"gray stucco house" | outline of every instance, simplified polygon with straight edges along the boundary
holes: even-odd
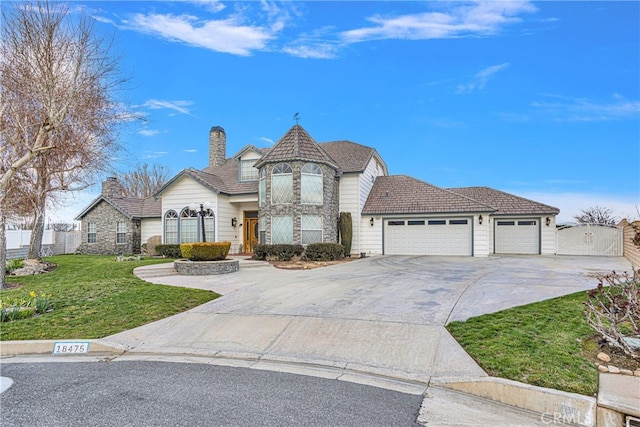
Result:
[[[209,165],[201,170],[185,168],[165,184],[152,198],[140,200],[117,197],[110,187],[118,185],[112,177],[103,184],[103,194],[89,205],[78,217],[82,221],[83,241],[80,251],[86,253],[136,252],[142,243],[155,236],[165,244],[205,240],[232,242],[231,253],[251,253],[256,244],[337,242],[337,219],[340,212],[350,212],[353,220],[353,253],[485,256],[496,253],[531,254],[554,254],[556,250],[555,219],[559,209],[488,187],[442,188],[405,175],[389,175],[386,164],[374,148],[349,141],[317,142],[300,125],[294,125],[271,148],[258,148],[249,144],[229,158],[226,152],[226,134],[223,128],[214,125],[209,132]]]

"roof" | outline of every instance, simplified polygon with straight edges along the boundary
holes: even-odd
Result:
[[[161,201],[153,197],[149,197],[143,199],[127,197],[117,198],[111,198],[100,195],[89,204],[74,220],[80,220],[90,211],[101,202],[103,201],[109,204],[129,219],[144,218],[161,218]]]
[[[458,193],[438,187],[405,175],[396,175],[392,176],[380,176],[376,179],[362,211],[363,215],[402,214],[460,213],[483,212],[492,213],[495,209],[488,205]]]
[[[335,160],[317,143],[313,139],[300,125],[294,125],[256,164],[255,167],[259,168],[266,163],[293,160],[305,160],[327,164],[337,170],[339,167]]]
[[[554,207],[537,202],[505,192],[486,187],[464,187],[462,188],[450,188],[449,190],[486,203],[496,209],[495,215],[532,214],[558,214],[560,210]]]
[[[353,142],[352,141],[339,141],[319,143],[323,150],[335,160],[343,173],[349,173],[364,172],[372,157],[376,154],[386,171],[386,166],[382,160],[377,154],[375,149]]]

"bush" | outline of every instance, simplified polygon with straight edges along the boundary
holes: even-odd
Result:
[[[7,260],[6,262],[6,266],[5,270],[7,274],[11,274],[14,271],[18,269],[23,268],[25,262],[21,259],[13,259],[11,260]]]
[[[181,250],[179,244],[162,244],[156,246],[156,251],[159,255],[170,258],[181,258]]]
[[[200,243],[189,243],[180,245],[183,257],[193,261],[215,261],[224,260],[230,251],[231,242],[202,242]]]
[[[350,212],[341,212],[339,216],[339,227],[341,242],[344,248],[344,255],[350,257],[351,253],[352,245],[352,218]]]
[[[633,358],[640,358],[640,349],[631,345],[629,339],[640,339],[640,270],[634,271],[633,275],[612,273],[603,277],[599,277],[599,282],[597,288],[588,291],[588,297],[585,312],[587,323],[600,334],[604,340]]]
[[[295,256],[301,256],[304,251],[303,245],[281,244],[277,244],[273,245],[255,245],[253,258],[257,260],[289,261]]]
[[[345,255],[345,248],[341,244],[333,243],[314,243],[307,246],[304,253],[304,259],[311,261],[330,261],[342,259]]]

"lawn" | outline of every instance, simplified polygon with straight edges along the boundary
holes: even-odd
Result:
[[[583,356],[582,343],[587,341],[595,332],[586,323],[583,311],[587,296],[585,291],[570,295],[514,308],[469,319],[464,322],[453,322],[446,327],[462,346],[489,375],[506,378],[529,384],[592,396],[597,392],[597,370],[595,365]]]
[[[166,259],[144,259],[140,261],[117,262],[114,256],[94,256],[67,255],[46,258],[59,266],[53,271],[42,275],[23,277],[7,277],[8,284],[21,283],[22,287],[0,291],[2,301],[28,299],[30,292],[50,294],[53,311],[33,318],[1,323],[0,328],[0,340],[69,339],[86,339],[101,338],[176,314],[202,304],[220,296],[210,291],[152,284],[139,279],[133,275],[134,267],[170,261]]]

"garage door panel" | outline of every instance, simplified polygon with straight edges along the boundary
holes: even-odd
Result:
[[[495,219],[495,254],[540,254],[540,232],[538,219]]]
[[[472,245],[471,220],[463,218],[450,219],[446,218],[423,218],[418,219],[396,220],[385,220],[385,253],[390,254],[417,255],[472,255]]]

